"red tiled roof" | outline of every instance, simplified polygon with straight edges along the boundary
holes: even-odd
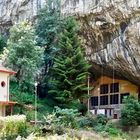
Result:
[[[7,73],[12,74],[10,75],[16,74],[16,72],[6,69],[2,69],[0,66],[0,72]]]
[[[16,72],[8,68],[4,67],[1,60],[0,61],[0,72],[12,74],[10,75],[15,74],[16,74]]]

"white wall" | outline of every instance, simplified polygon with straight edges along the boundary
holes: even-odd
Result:
[[[0,73],[0,101],[9,101],[9,74],[5,73]],[[2,88],[1,83],[3,80],[6,84],[4,88],[3,86]]]

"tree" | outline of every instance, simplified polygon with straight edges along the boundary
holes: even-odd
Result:
[[[6,42],[5,38],[1,35],[0,36],[0,53],[4,52],[3,51],[3,48],[6,47]]]
[[[53,95],[54,99],[57,101],[57,105],[61,107],[70,107],[74,105],[75,103],[79,103],[81,106],[80,101],[82,101],[87,95],[87,84],[86,86],[87,80],[88,70],[90,66],[86,60],[84,54],[84,50],[82,47],[80,38],[78,36],[78,24],[74,18],[70,17],[66,19],[63,32],[59,35],[59,40],[57,48],[58,50],[57,54],[55,58],[54,64],[50,71],[51,78],[50,80],[51,86],[49,92],[49,94]]]
[[[41,10],[38,16],[38,20],[36,26],[36,33],[38,37],[37,40],[38,45],[44,47],[45,49],[44,53],[45,55],[45,74],[49,71],[49,67],[52,66],[53,62],[53,59],[56,47],[55,47],[57,43],[57,35],[59,31],[60,27],[60,11],[59,0],[48,0],[47,6]]]
[[[37,40],[38,45],[44,48],[44,63],[45,61],[43,68],[42,74],[42,78],[38,87],[39,91],[40,98],[41,97],[46,97],[47,93],[47,90],[49,86],[48,80],[50,75],[49,74],[49,68],[53,66],[53,62],[56,52],[56,47],[58,40],[58,35],[61,28],[60,11],[60,0],[48,0],[47,3],[46,7],[43,8],[39,13],[36,26],[35,25],[36,30]]]
[[[140,102],[136,99],[133,97],[128,97],[130,98],[126,98],[124,101],[124,106],[121,111],[121,119],[122,125],[128,128],[128,129],[131,128],[132,128],[140,124]]]
[[[27,22],[22,22],[24,23],[17,24],[13,26],[10,30],[10,38],[8,39],[6,61],[6,65],[10,68],[17,72],[16,76],[14,80],[19,84],[21,90],[24,91],[32,91],[33,89],[33,85],[35,81],[35,78],[37,73],[38,67],[42,60],[43,52],[43,51],[40,47],[36,46],[35,35],[34,29],[32,28],[31,24]]]

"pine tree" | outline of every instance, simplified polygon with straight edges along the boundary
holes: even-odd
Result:
[[[87,95],[87,84],[86,86],[87,80],[88,70],[90,66],[86,60],[85,61],[84,50],[82,47],[80,38],[78,36],[78,27],[77,23],[75,19],[71,17],[70,17],[66,19],[64,26],[64,31],[59,35],[58,50],[57,55],[55,58],[54,65],[50,72],[50,73],[52,77],[50,80],[51,86],[51,90],[50,88],[49,93],[53,95],[54,99],[56,100],[58,104],[56,105],[63,107],[71,107],[75,102],[79,102],[83,100]]]

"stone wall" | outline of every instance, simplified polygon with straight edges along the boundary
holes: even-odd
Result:
[[[73,15],[77,17],[81,24],[81,33],[86,41],[86,45],[85,45],[87,57],[93,65],[93,73],[99,73],[99,75],[103,74],[111,76],[113,72],[116,77],[121,77],[129,80],[135,83],[140,85],[139,81],[140,79],[140,40],[139,42],[140,36],[140,0],[64,0],[62,3],[62,13],[65,15]]]

